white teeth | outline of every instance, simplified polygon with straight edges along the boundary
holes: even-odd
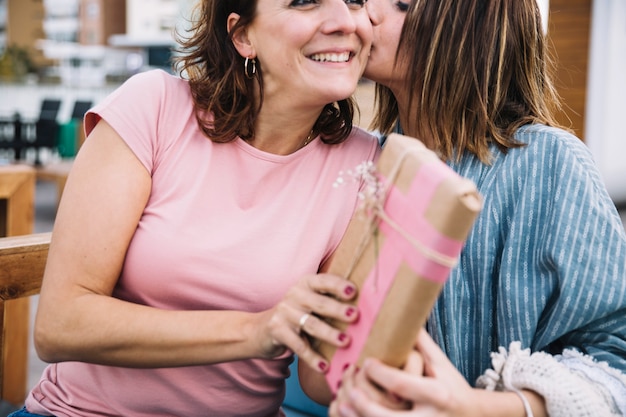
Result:
[[[310,57],[312,60],[320,62],[346,62],[349,60],[350,54],[348,51],[343,53],[327,53],[315,54]]]

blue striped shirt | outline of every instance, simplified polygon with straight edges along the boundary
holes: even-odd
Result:
[[[517,130],[516,139],[528,145],[502,153],[493,145],[493,163],[488,166],[468,153],[458,162],[448,164],[459,174],[475,182],[484,199],[484,206],[468,238],[457,267],[453,269],[429,319],[428,330],[456,367],[471,384],[491,366],[490,353],[520,340],[523,348],[559,355],[565,348],[574,348],[626,373],[626,236],[624,228],[587,147],[577,138],[562,130],[541,125],[530,125]],[[297,406],[305,396],[299,388],[295,371],[288,381],[287,404]],[[322,407],[314,415],[325,415],[326,408]]]
[[[487,166],[468,153],[460,162],[450,162],[450,166],[459,174],[474,181],[484,199],[484,206],[467,240],[458,265],[452,272],[436,304],[428,324],[429,332],[470,384],[490,366],[490,353],[515,341],[521,341],[522,347],[558,354],[565,348],[575,348],[626,373],[626,234],[616,209],[606,190],[588,148],[576,137],[562,130],[541,125],[530,125],[519,128],[515,139],[528,145],[502,153],[493,147],[493,163]]]

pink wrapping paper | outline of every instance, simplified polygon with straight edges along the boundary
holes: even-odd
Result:
[[[314,344],[320,353],[330,360],[331,365],[326,377],[330,387],[335,392],[345,368],[353,362],[360,366],[366,357],[375,357],[393,366],[401,367],[413,346],[418,331],[424,324],[442,287],[459,257],[464,242],[482,205],[481,198],[472,182],[459,176],[418,140],[393,133],[388,138],[375,170],[378,180],[375,192],[366,193],[361,209],[354,216],[328,268],[328,272],[342,276],[354,282],[360,290],[355,302],[360,312],[359,320],[349,326],[333,323],[351,336],[351,343],[348,348],[336,349],[332,346],[321,342]]]

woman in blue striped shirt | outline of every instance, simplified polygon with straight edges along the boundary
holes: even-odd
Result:
[[[341,390],[331,407],[331,416],[394,416],[390,408],[405,406],[402,415],[475,416],[626,416],[626,236],[619,216],[585,144],[567,131],[557,127],[551,106],[557,98],[548,74],[546,46],[536,0],[383,0],[369,0],[367,5],[374,28],[374,42],[365,76],[377,82],[377,116],[374,127],[386,134],[398,126],[405,134],[418,138],[441,155],[455,171],[475,182],[484,198],[484,207],[469,237],[457,267],[452,273],[417,344],[423,363],[412,361],[412,370],[398,371],[370,359],[358,373],[347,371]],[[379,388],[395,393],[391,396],[382,394]]]

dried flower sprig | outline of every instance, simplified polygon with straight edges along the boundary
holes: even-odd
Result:
[[[362,182],[363,185],[357,196],[361,203],[359,209],[371,216],[373,210],[383,203],[384,195],[384,185],[379,175],[375,165],[372,161],[364,161],[355,167],[354,170],[349,170],[345,172],[341,171],[338,177],[333,184],[333,188],[337,188],[346,183],[346,175],[350,181],[355,181]]]

